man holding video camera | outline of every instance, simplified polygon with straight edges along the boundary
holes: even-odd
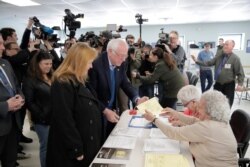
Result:
[[[178,32],[173,30],[169,34],[169,44],[167,45],[164,44],[167,51],[169,53],[172,55],[176,62],[177,66],[181,73],[183,73],[186,57],[186,54],[182,46],[179,45],[179,36]]]

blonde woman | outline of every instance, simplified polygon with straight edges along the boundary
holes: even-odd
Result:
[[[96,51],[85,43],[80,42],[73,45],[69,50],[66,57],[60,67],[55,71],[53,80],[52,81],[51,95],[52,103],[52,115],[51,126],[49,134],[47,153],[47,167],[54,167],[58,166],[69,167],[88,167],[101,146],[101,136],[102,132],[101,117],[101,112],[99,109],[99,103],[95,96],[94,91],[87,82],[88,69],[92,68],[92,63],[97,55]]]

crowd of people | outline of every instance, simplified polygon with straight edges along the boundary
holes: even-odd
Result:
[[[237,160],[237,144],[229,124],[230,108],[233,104],[235,85],[235,81],[237,77],[238,90],[242,89],[244,73],[239,57],[233,53],[234,40],[227,40],[220,49],[215,56],[209,51],[210,45],[205,43],[205,49],[197,57],[191,56],[200,67],[200,74],[202,93],[194,86],[186,85],[184,68],[186,59],[186,54],[183,48],[179,43],[179,35],[177,31],[170,31],[169,36],[169,41],[155,46],[148,45],[140,39],[136,42],[134,35],[128,35],[125,40],[121,38],[112,39],[110,35],[104,35],[99,47],[94,48],[87,42],[80,42],[74,38],[66,40],[60,56],[58,56],[53,47],[53,43],[46,39],[29,40],[34,21],[29,19],[27,27],[24,32],[20,46],[16,43],[18,39],[15,29],[6,27],[0,30],[0,154],[1,167],[11,167],[18,166],[16,161],[19,150],[19,143],[23,137],[22,132],[26,111],[39,140],[40,148],[39,154],[41,167],[53,167],[58,166],[71,167],[87,167],[91,163],[98,151],[109,135],[118,121],[123,111],[130,108],[130,102],[133,107],[153,97],[158,96],[160,104],[164,107],[164,115],[168,115],[173,126],[166,126],[148,110],[144,116],[148,120],[153,122],[169,137],[176,140],[182,140],[190,142],[190,150],[195,159],[196,166],[236,166]],[[178,98],[187,109],[182,113],[175,111]],[[215,81],[214,90],[210,90],[213,82],[211,67],[215,65]],[[153,88],[157,84],[159,90],[156,96]],[[29,143],[33,139],[26,138]],[[209,85],[205,86],[206,79]],[[219,143],[221,149],[217,150]]]

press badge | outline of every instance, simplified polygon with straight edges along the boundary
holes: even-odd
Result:
[[[225,64],[225,69],[230,69],[231,68],[231,64]]]

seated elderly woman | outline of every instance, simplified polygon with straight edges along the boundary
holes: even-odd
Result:
[[[212,90],[206,92],[202,95],[197,108],[198,118],[194,117],[187,116],[181,113],[176,112],[172,109],[168,108],[164,109],[166,115],[170,115],[175,114],[181,121],[186,123],[186,126],[178,127],[174,127],[170,125],[164,124],[164,120],[156,118],[153,114],[147,111],[144,116],[147,120],[151,121],[167,136],[172,139],[191,142],[189,148],[191,152],[195,159],[195,167],[237,167],[237,142],[235,138],[229,123],[230,113],[230,109],[229,105],[228,100],[222,93],[217,91]]]
[[[200,101],[201,94],[200,90],[196,87],[192,85],[187,85],[183,87],[178,91],[177,97],[182,103],[185,108],[183,113],[187,115],[194,116],[194,117],[198,117],[197,107],[198,105],[199,99]],[[171,122],[173,126],[181,126],[185,125],[185,123],[180,121],[175,115],[176,114],[172,114],[172,116],[168,117],[170,124]]]

